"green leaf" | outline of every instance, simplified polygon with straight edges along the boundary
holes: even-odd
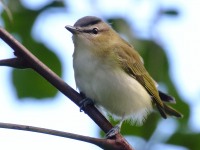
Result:
[[[44,44],[36,42],[32,37],[31,34],[32,27],[34,23],[34,22],[44,8],[47,9],[47,7],[42,8],[38,11],[29,10],[25,8],[17,1],[9,1],[8,6],[9,9],[12,10],[11,12],[13,16],[13,20],[9,20],[5,11],[2,15],[4,19],[5,24],[5,28],[11,33],[15,35],[17,35],[17,39],[37,57],[45,64],[49,67],[60,76],[61,76],[62,72],[61,67],[61,62],[53,51],[48,49]],[[52,97],[56,95],[57,91],[53,86],[40,76],[36,73],[31,70],[18,70],[14,69],[12,73],[12,80],[18,97],[21,98],[31,97],[40,99],[43,98]],[[54,3],[50,4],[49,5],[49,6],[53,6],[56,4]],[[59,7],[61,6],[59,3]]]
[[[175,134],[169,139],[168,143],[172,143],[172,144],[184,146],[191,150],[199,150],[200,146],[200,134],[198,133],[180,133],[180,132]]]

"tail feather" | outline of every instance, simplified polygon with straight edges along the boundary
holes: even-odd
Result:
[[[175,98],[169,95],[164,93],[161,91],[159,91],[159,95],[162,101],[166,102],[175,103],[176,103]]]
[[[162,117],[165,119],[168,117],[166,116],[173,116],[178,118],[182,118],[183,116],[181,113],[169,106],[163,103],[164,108],[163,106],[163,108],[159,106],[157,106],[157,108]]]
[[[157,108],[159,112],[164,119],[167,119],[167,115],[163,108],[162,108],[159,106],[157,106]]]
[[[166,103],[165,105],[166,102],[172,103],[176,103],[175,98],[160,91],[158,91],[159,93],[160,100],[162,100],[162,105],[158,105],[156,102],[156,101],[155,99],[154,103],[158,110],[161,116],[165,119],[169,116],[173,116],[178,118],[182,118],[183,116],[182,114],[170,106],[169,107]]]
[[[181,113],[169,106],[165,104],[164,105],[164,110],[167,115],[174,116],[178,118],[182,118],[183,116]]]

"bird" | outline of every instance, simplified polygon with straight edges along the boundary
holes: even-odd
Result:
[[[83,100],[93,102],[96,107],[104,110],[110,114],[115,118],[120,120],[119,123],[106,134],[107,137],[111,137],[119,133],[123,122],[126,120],[131,120],[131,122],[137,125],[142,125],[149,114],[155,109],[157,109],[161,116],[165,119],[169,116],[173,116],[179,118],[183,116],[182,114],[170,106],[165,103],[168,102],[175,103],[175,99],[171,96],[164,93],[158,90],[157,84],[147,71],[144,65],[143,59],[133,46],[126,41],[107,23],[101,19],[95,16],[86,16],[77,20],[73,26],[67,25],[64,27],[72,33],[72,39],[74,44],[73,63],[74,74],[76,85],[80,92],[84,94],[87,98]]]

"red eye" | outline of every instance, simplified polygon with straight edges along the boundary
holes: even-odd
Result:
[[[98,34],[98,29],[97,28],[93,28],[92,30],[93,34]]]

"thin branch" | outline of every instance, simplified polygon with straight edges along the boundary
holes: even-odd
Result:
[[[25,63],[22,59],[16,58],[12,58],[10,59],[6,59],[0,60],[0,66],[7,66],[20,69],[24,69],[29,68],[28,64]]]
[[[2,38],[14,51],[15,56],[23,62],[29,66],[43,77],[56,88],[70,99],[77,105],[79,106],[80,101],[85,97],[82,96],[72,88],[66,83],[58,76],[44,64],[38,59],[27,49],[21,44],[10,34],[7,31],[0,27],[0,38]],[[84,111],[102,130],[106,133],[113,127],[107,119],[99,112],[97,108],[92,105],[87,105],[84,109]],[[128,150],[132,150],[131,146],[130,146],[124,138],[119,134],[118,134],[112,139],[111,143],[116,140],[115,145],[110,145],[112,150],[114,146],[115,148],[113,149],[117,149],[119,147],[124,147],[121,149]]]
[[[56,136],[68,138],[73,139],[79,140],[87,142],[93,143],[92,141],[94,138],[84,136],[70,133],[54,130],[37,127],[24,125],[15,124],[7,123],[0,123],[0,128],[13,129],[18,130],[29,131],[34,132],[47,134]]]
[[[49,129],[37,127],[24,125],[15,124],[7,123],[1,123],[0,121],[0,128],[11,129],[26,131],[34,132],[39,133],[43,133],[45,134],[57,136],[67,138],[74,139],[80,141],[82,141],[93,144],[100,147],[100,148],[105,149],[110,149],[111,147],[111,145],[115,145],[116,144],[112,142],[116,142],[115,140],[107,139],[103,139],[95,138],[87,136],[80,135],[66,132],[60,131]],[[119,149],[120,150],[122,148],[117,147],[117,149]]]
[[[79,135],[71,133],[65,132],[54,130],[42,128],[30,126],[16,124],[6,123],[0,123],[0,128],[11,129],[19,130],[28,131],[34,132],[47,134],[56,136],[68,138],[82,141],[92,143],[92,144],[96,143],[96,140],[102,140],[100,139],[96,139],[91,137]]]

